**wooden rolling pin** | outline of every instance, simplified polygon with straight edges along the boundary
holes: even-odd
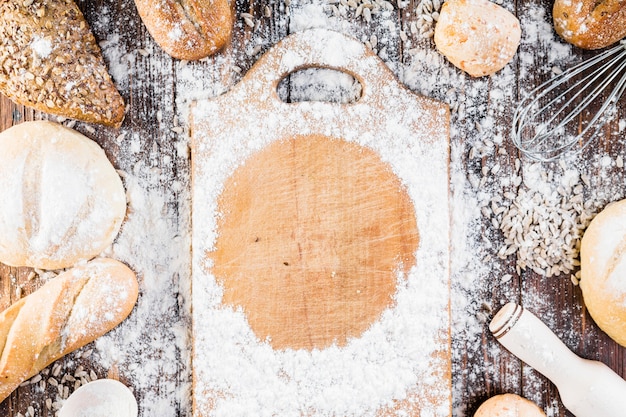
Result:
[[[533,314],[515,303],[508,303],[498,312],[491,322],[489,327],[492,333],[504,347],[551,380],[556,386],[565,407],[577,417],[623,417],[626,413],[626,381],[601,362],[584,359],[571,352],[550,329]]]

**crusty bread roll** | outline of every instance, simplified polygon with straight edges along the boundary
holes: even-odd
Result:
[[[99,48],[80,10],[72,0],[4,0],[0,4],[0,91],[15,102],[48,113],[89,122],[119,127],[123,121],[125,108],[123,100],[111,80],[106,68]]]
[[[626,36],[626,0],[555,0],[553,8],[553,18],[556,31],[563,39],[581,48],[590,49],[597,49],[606,47],[618,41]]]
[[[61,269],[96,256],[112,243],[126,214],[126,200],[124,188],[119,176],[98,144],[73,130],[51,122],[40,121],[22,123],[0,133],[0,189],[4,195],[0,202],[0,262],[13,266],[28,266],[46,269]]]
[[[521,37],[521,28],[518,19],[505,9],[487,0],[448,0],[443,4],[438,21],[435,28],[434,40],[438,49],[451,63],[474,77],[478,77],[492,74],[503,68],[512,59],[518,48]]]
[[[626,199],[610,204],[593,219],[584,234],[582,239],[580,252],[581,260],[581,275],[580,286],[583,294],[584,302],[590,314],[599,327],[622,346],[626,346]]]
[[[474,417],[546,417],[546,414],[534,403],[526,399],[515,394],[502,394],[490,398],[481,405],[474,415]]]
[[[195,60],[203,58],[212,54],[223,47],[230,40],[233,22],[231,6],[227,0],[135,0],[136,7],[148,31],[163,50],[175,58],[187,60]]]
[[[138,286],[135,274],[123,264],[115,260],[99,258],[67,271],[50,280],[35,292],[18,301],[0,314],[0,401],[3,400],[25,380],[35,375],[52,362],[96,339],[116,326],[130,314],[138,296]]]

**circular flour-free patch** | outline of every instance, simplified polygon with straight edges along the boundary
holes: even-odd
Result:
[[[357,337],[377,320],[385,309],[392,305],[399,276],[415,265],[415,255],[419,240],[414,207],[404,187],[388,165],[372,150],[350,142],[319,136],[305,136],[276,141],[254,154],[227,179],[218,201],[218,230],[214,250],[208,255],[213,261],[213,273],[224,288],[223,303],[242,308],[252,329],[261,340],[268,339],[274,349],[321,349],[333,344],[344,345],[349,338]]]

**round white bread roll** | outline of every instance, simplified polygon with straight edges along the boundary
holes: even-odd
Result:
[[[19,124],[0,133],[0,188],[2,195],[0,202],[0,262],[13,266],[27,266],[45,269],[59,269],[71,266],[82,260],[90,259],[102,252],[115,239],[126,213],[126,200],[124,188],[119,176],[98,144],[73,130],[52,122],[38,121]]]
[[[516,17],[505,9],[487,0],[448,0],[443,4],[438,21],[435,28],[434,40],[438,49],[452,64],[471,75],[477,77],[493,74],[508,64],[515,54],[520,43],[521,37],[521,29],[519,21]]]
[[[546,414],[534,403],[526,399],[515,394],[502,394],[490,398],[481,405],[474,415],[474,417],[546,417]]]
[[[599,327],[622,346],[626,346],[626,199],[610,204],[593,219],[584,234],[582,239],[580,252],[581,260],[581,275],[580,286],[583,294],[584,302],[590,314]]]

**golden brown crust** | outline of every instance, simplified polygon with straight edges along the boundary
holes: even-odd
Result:
[[[230,40],[232,29],[232,10],[227,0],[135,0],[136,7],[145,25],[152,36],[165,52],[177,59],[192,60],[201,59],[214,53],[220,49]]]
[[[130,314],[136,302],[138,294],[138,286],[135,274],[123,264],[115,260],[100,258],[63,273],[49,281],[38,290],[17,302],[0,314],[0,401],[4,400],[21,382],[36,374],[47,365],[103,335],[116,326]]]
[[[15,102],[48,113],[93,123],[99,123],[119,128],[124,118],[125,106],[107,71],[101,52],[81,12],[72,0],[7,0],[0,3],[0,91]]]
[[[568,42],[585,49],[597,49],[606,47],[618,41],[626,36],[626,0],[555,0],[553,11],[555,29],[560,36]]]
[[[514,15],[502,7],[487,0],[448,0],[443,4],[437,24],[435,28],[434,40],[439,52],[445,56],[455,66],[475,77],[490,75],[502,69],[511,61],[517,50],[521,37],[521,29],[519,21]]]
[[[474,417],[545,417],[546,415],[536,404],[527,399],[514,394],[508,393],[494,396],[485,401],[479,408],[474,415]]]

